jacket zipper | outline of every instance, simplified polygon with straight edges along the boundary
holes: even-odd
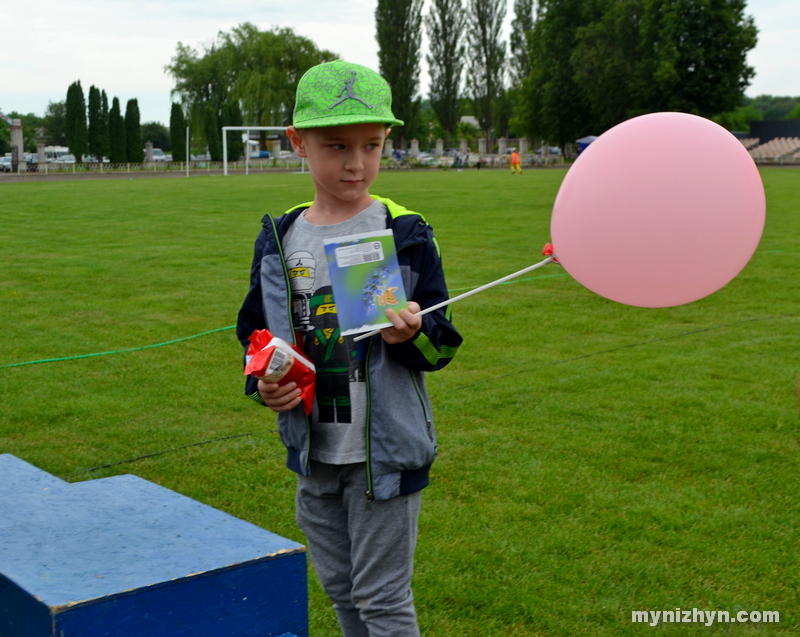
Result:
[[[375,499],[374,495],[371,467],[371,399],[369,365],[369,361],[374,337],[369,340],[365,363],[366,397],[365,448],[366,446],[366,475],[367,487],[365,495],[368,508]],[[422,403],[427,425],[430,429],[431,422],[420,393],[415,379],[412,377],[418,396]],[[398,252],[411,246],[416,245],[423,242],[419,242],[409,243],[397,248]],[[388,226],[390,230],[392,226]]]
[[[366,499],[369,507],[374,498],[371,467],[371,399],[369,367],[369,363],[372,347],[373,339],[369,339],[365,360],[366,404],[365,435],[366,461],[366,472],[367,488],[365,492]]]
[[[414,386],[424,414],[428,434],[431,441],[433,441],[432,420],[415,376],[411,370],[408,370]]]
[[[286,265],[281,242],[274,219],[270,214],[269,216],[280,259],[284,276],[287,295],[287,303],[288,321],[291,329],[292,343],[297,346],[297,340],[291,312],[292,305],[291,300],[291,286]],[[309,415],[305,415],[306,431],[306,442],[304,470],[307,476],[309,473],[310,451],[311,429]]]

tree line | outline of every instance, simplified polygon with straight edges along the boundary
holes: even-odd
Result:
[[[423,0],[378,0],[375,11],[379,71],[392,86],[394,114],[406,123],[391,133],[401,148],[413,137],[431,144],[440,137],[449,148],[458,137],[524,137],[561,146],[589,133],[597,135],[629,117],[656,111],[682,111],[713,118],[727,126],[740,125],[743,117],[757,117],[756,106],[745,102],[744,91],[755,74],[745,58],[757,42],[757,30],[743,0],[538,0],[514,0],[509,41],[502,38],[508,0],[433,0],[423,16]],[[200,52],[179,43],[176,55],[165,69],[176,79],[173,95],[178,98],[194,129],[205,135],[212,157],[218,153],[220,128],[225,125],[288,125],[291,121],[295,88],[300,77],[311,66],[338,57],[288,29],[259,30],[247,22],[226,33],[220,32],[216,41]],[[430,74],[427,100],[420,95],[420,65],[424,54]],[[478,129],[462,123],[463,115],[472,115],[478,123]],[[423,31],[427,35],[428,51],[422,51]]]
[[[144,157],[138,99],[128,99],[124,117],[122,113],[119,98],[113,97],[110,107],[106,92],[93,85],[89,89],[87,102],[80,79],[69,86],[64,107],[64,137],[71,154],[75,156],[77,162],[82,162],[84,156],[91,156],[95,161],[102,162],[106,157],[113,163],[141,163]]]
[[[66,100],[49,103],[42,117],[32,113],[24,114],[12,111],[9,117],[22,120],[24,153],[37,153],[37,143],[43,143],[48,146],[68,147],[78,163],[90,155],[96,162],[108,158],[112,163],[142,162],[144,157],[144,143],[149,140],[157,147],[169,151],[171,147],[169,129],[159,122],[149,122],[141,124],[137,98],[128,101],[123,115],[119,99],[115,96],[110,105],[105,91],[94,86],[90,87],[87,100],[79,79],[68,87]],[[0,155],[10,151],[9,127],[0,127]]]
[[[590,134],[598,135],[629,117],[656,111],[680,111],[723,120],[743,107],[743,93],[755,72],[746,62],[746,54],[756,45],[757,33],[752,17],[745,15],[745,0],[538,0],[515,0],[509,42],[502,41],[501,30],[508,4],[502,0],[433,0],[424,21],[430,45],[426,58],[430,74],[430,102],[441,136],[449,141],[464,113],[475,116],[485,138],[523,136],[560,145]],[[406,104],[418,100],[412,80],[419,75],[422,0],[378,0],[376,15],[380,70]],[[415,119],[413,111],[407,121],[405,135],[425,136],[425,120]],[[392,41],[401,33],[411,46],[403,47]]]
[[[748,99],[743,93],[755,74],[745,57],[757,42],[757,29],[746,11],[746,0],[538,0],[514,0],[509,41],[501,37],[508,4],[507,0],[433,0],[423,16],[423,0],[378,0],[375,11],[379,71],[392,86],[395,114],[406,123],[391,132],[400,148],[416,137],[426,148],[442,137],[450,148],[458,138],[525,137],[561,146],[587,134],[598,135],[619,122],[643,113],[667,110],[688,112],[711,118],[732,130],[746,130],[751,120],[800,116],[800,98],[764,96]],[[175,158],[184,153],[186,125],[192,130],[192,147],[208,150],[214,160],[222,157],[221,128],[226,125],[288,125],[291,121],[297,82],[309,67],[338,57],[285,27],[262,31],[248,22],[222,33],[200,51],[179,43],[175,55],[165,69],[175,80],[168,141]],[[130,138],[130,157],[141,157],[141,136],[127,129],[138,117],[136,100],[130,100],[123,119],[115,97],[110,108],[104,92],[91,87],[88,106],[81,105],[82,93],[77,82],[65,103],[51,104],[44,120],[54,122],[70,110],[70,136],[84,135],[79,113],[86,113],[86,141],[77,144],[92,154],[112,157],[112,138],[120,158],[124,134],[126,162]],[[420,95],[420,63],[424,54],[429,72],[429,92],[425,99]],[[240,134],[229,133],[229,158],[236,158],[244,151]],[[463,123],[463,115],[473,115],[479,126]],[[427,34],[427,51],[422,50],[423,33]],[[262,149],[266,149],[266,134],[261,134]]]

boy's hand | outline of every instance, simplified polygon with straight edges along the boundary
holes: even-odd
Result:
[[[422,327],[422,317],[417,314],[420,310],[420,306],[416,302],[408,301],[408,310],[402,310],[399,314],[391,309],[386,310],[386,315],[393,325],[392,327],[382,329],[381,332],[384,341],[390,344],[395,344],[404,342],[413,338]]]
[[[265,404],[271,409],[276,412],[280,412],[289,411],[301,403],[302,399],[300,395],[300,390],[295,382],[291,382],[281,386],[275,383],[269,383],[259,379],[257,388]]]

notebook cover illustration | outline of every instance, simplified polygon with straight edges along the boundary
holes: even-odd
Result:
[[[407,301],[401,275],[392,230],[357,234],[326,240],[324,243],[341,333],[344,337],[391,326],[384,313],[390,308],[399,313],[403,309],[407,309]]]

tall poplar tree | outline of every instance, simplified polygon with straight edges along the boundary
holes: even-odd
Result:
[[[128,161],[126,140],[125,135],[125,123],[121,111],[119,99],[115,96],[112,101],[112,106],[109,115],[109,157],[112,163],[125,163]]]
[[[394,133],[399,137],[401,147],[406,146],[406,140],[411,138],[417,125],[421,100],[418,96],[421,41],[422,8],[423,0],[378,0],[375,14],[378,46],[379,72],[388,82],[392,90],[392,108],[394,115],[405,123]]]
[[[451,147],[451,138],[459,124],[461,97],[461,82],[464,63],[465,48],[463,39],[466,20],[461,0],[433,0],[429,13],[425,18],[425,22],[430,46],[426,59],[429,65],[430,81],[429,95],[431,106],[441,126],[445,132],[445,144],[447,148]]]
[[[88,115],[88,133],[89,151],[94,157],[96,161],[102,162],[103,158],[109,154],[108,145],[108,107],[107,98],[104,91],[102,92],[94,85],[89,88]]]
[[[172,103],[170,118],[170,137],[173,161],[180,162],[186,161],[186,121],[183,110],[180,104],[176,103]]]
[[[86,104],[84,94],[79,80],[69,86],[66,101],[65,128],[65,135],[68,147],[78,163],[82,162],[82,156],[88,153],[88,131],[86,115]]]
[[[534,28],[534,0],[514,0],[514,18],[511,23],[510,46],[510,61],[512,80],[516,87],[530,74],[531,68],[528,46],[528,35]]]
[[[468,21],[468,57],[470,64],[470,71],[467,76],[467,84],[469,95],[472,101],[474,113],[489,142],[494,118],[495,102],[504,87],[504,68],[506,53],[506,43],[500,40],[502,27],[506,12],[506,0],[469,0]]]
[[[144,154],[143,145],[141,137],[141,130],[140,115],[137,99],[130,99],[127,103],[126,107],[125,120],[126,153],[128,162],[135,163],[140,163],[144,161]]]
[[[105,90],[101,90],[101,118],[102,144],[100,150],[102,157],[107,157],[110,153],[109,113],[109,107],[108,98]]]

